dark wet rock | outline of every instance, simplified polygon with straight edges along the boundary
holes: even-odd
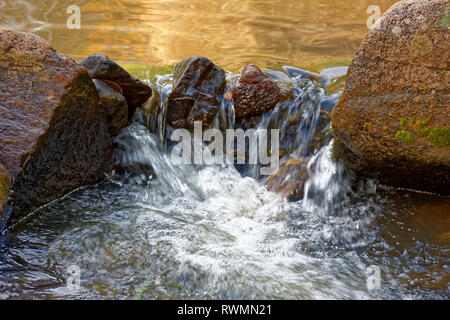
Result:
[[[266,184],[268,189],[284,196],[290,201],[297,201],[302,199],[304,194],[304,185],[309,176],[307,168],[307,158],[301,158],[289,157],[284,163],[280,164],[279,170],[267,179]]]
[[[105,112],[107,116],[110,132],[112,136],[117,136],[121,129],[125,127],[128,123],[128,106],[125,97],[120,93],[114,89],[111,85],[100,80],[94,79],[93,81],[97,89],[100,99],[99,103],[101,107]]]
[[[335,138],[334,155],[344,160],[348,166],[361,176],[377,178],[381,182],[389,185],[446,194],[450,194],[450,70],[449,4],[449,0],[408,0],[398,2],[382,16],[377,27],[369,32],[352,62],[348,71],[345,90],[332,115],[332,124]]]
[[[238,85],[233,88],[233,93],[235,113],[236,120],[237,119],[250,116],[260,115],[274,108],[280,100],[280,90],[276,83],[271,80],[254,64],[249,64],[242,70]]]
[[[2,216],[2,212],[8,201],[9,197],[9,193],[11,180],[9,174],[7,170],[4,166],[0,164],[0,217]]]
[[[194,56],[184,60],[175,67],[173,77],[173,88],[168,98],[167,123],[173,127],[178,128],[193,128],[194,121],[202,121],[203,127],[206,128],[212,123],[219,109],[223,97],[226,81],[224,71],[215,65],[209,60],[203,57],[198,56]]]
[[[107,84],[108,85],[117,92],[123,95],[123,90],[117,82],[112,81],[102,79],[104,80],[98,80]],[[97,80],[99,79],[94,79]]]
[[[293,85],[292,79],[288,77],[285,73],[279,71],[269,70],[265,70],[265,76],[276,85],[278,86],[279,90],[279,98],[278,103],[281,109],[285,106],[287,106],[291,103],[294,98]],[[257,124],[261,121],[266,113],[262,112],[255,115],[254,114],[250,114],[243,117],[236,117],[236,127],[245,129],[255,128]],[[237,78],[231,79],[232,85],[234,87],[239,87],[239,75]],[[266,110],[266,112],[270,112],[273,108]]]
[[[131,118],[137,108],[147,101],[147,99],[151,97],[152,91],[148,85],[131,75],[116,63],[103,54],[93,54],[78,63],[85,67],[93,79],[112,81],[118,84],[121,88],[129,106],[129,117]]]
[[[39,206],[49,202],[83,185],[91,184],[102,180],[109,165],[112,152],[112,146],[105,114],[99,106],[99,97],[95,86],[85,68],[77,64],[70,58],[59,53],[40,37],[30,34],[0,29],[0,163],[8,170],[11,180],[10,202],[13,209],[11,221],[16,220]]]

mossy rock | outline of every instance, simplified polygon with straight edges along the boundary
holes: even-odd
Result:
[[[448,27],[442,25],[448,15],[449,0],[404,0],[398,2],[381,17],[376,28],[370,31],[362,43],[349,68],[344,91],[332,114],[332,126],[336,144],[348,167],[354,170],[360,176],[376,178],[383,183],[394,186],[433,192],[448,195],[450,191],[450,110],[448,102],[450,97],[449,77],[450,61],[448,57],[450,38]]]

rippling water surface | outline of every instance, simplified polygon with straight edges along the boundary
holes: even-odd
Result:
[[[375,181],[357,180],[338,163],[333,161],[329,119],[319,125],[318,115],[321,111],[331,111],[343,87],[342,68],[322,70],[318,61],[330,61],[333,66],[341,66],[353,56],[366,32],[367,8],[373,1],[286,0],[282,1],[247,0],[211,1],[40,1],[0,1],[0,25],[36,33],[46,38],[58,49],[78,59],[94,52],[103,52],[120,61],[172,64],[192,54],[206,55],[227,70],[236,71],[249,61],[279,71],[283,65],[309,65],[322,75],[317,82],[296,77],[295,68],[286,68],[284,72],[265,70],[270,76],[292,92],[293,98],[279,105],[259,122],[259,127],[266,128],[275,125],[282,129],[282,143],[290,156],[307,158],[309,177],[305,186],[305,199],[292,203],[267,189],[262,178],[254,174],[253,169],[228,166],[179,166],[172,162],[164,145],[161,124],[149,131],[144,118],[139,117],[117,137],[114,161],[125,170],[110,173],[105,181],[98,185],[84,187],[36,211],[31,218],[0,237],[0,299],[52,298],[149,299],[189,298],[364,299],[449,299],[450,270],[450,199],[429,194],[393,189],[378,185]],[[82,10],[82,30],[66,30],[65,23],[67,6],[78,3]],[[367,269],[371,265],[381,269],[381,289],[367,291]],[[81,290],[74,291],[67,288],[68,267],[77,265],[81,272]],[[170,75],[158,77],[154,85],[164,98],[170,88]],[[215,125],[220,126],[232,118],[225,100]],[[379,0],[383,12],[396,1]],[[229,82],[237,75],[229,72]],[[303,121],[291,123],[292,118]]]
[[[203,55],[226,69],[237,69],[250,62],[265,66],[284,64],[300,66],[327,59],[349,60],[357,50],[361,41],[367,32],[366,22],[370,15],[366,11],[369,6],[378,5],[382,13],[397,1],[391,0],[348,0],[344,1],[324,0],[138,0],[1,0],[0,5],[0,26],[36,33],[48,40],[57,49],[77,59],[81,59],[92,53],[99,52],[106,54],[115,60],[164,64],[174,64],[191,55]],[[65,12],[70,5],[78,5],[81,10],[81,30],[68,30],[65,24],[69,15]]]

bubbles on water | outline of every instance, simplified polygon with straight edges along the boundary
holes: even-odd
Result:
[[[350,174],[344,170],[343,164],[335,162],[332,158],[332,146],[333,140],[328,145],[319,150],[310,160],[308,164],[308,170],[310,175],[305,185],[305,194],[303,202],[303,207],[306,211],[313,212],[318,215],[324,216],[336,214],[336,209],[345,197],[350,188],[351,178]]]
[[[323,142],[325,147],[310,148],[311,139],[318,127],[318,111],[330,111],[340,95],[328,95],[311,80],[302,78],[298,70],[290,69],[290,73],[299,73],[298,79],[292,79],[279,72],[270,72],[271,78],[290,83],[295,97],[262,118],[258,126],[264,128],[279,124],[283,129],[296,128],[286,141],[290,153],[309,157],[308,166],[309,178],[306,183],[304,200],[290,203],[278,194],[267,190],[263,183],[231,166],[175,165],[169,157],[170,146],[164,143],[170,129],[164,126],[164,99],[157,101],[158,117],[144,121],[140,118],[122,131],[115,141],[114,163],[116,168],[107,181],[97,186],[86,187],[42,209],[39,218],[24,224],[13,242],[0,252],[0,288],[8,293],[8,297],[23,296],[31,292],[38,297],[113,298],[130,298],[137,297],[153,299],[183,298],[212,299],[320,299],[414,298],[426,296],[426,291],[415,287],[425,282],[440,288],[445,281],[447,263],[443,257],[449,252],[442,244],[428,244],[423,239],[411,240],[412,227],[404,227],[405,222],[393,203],[386,200],[397,197],[380,193],[374,181],[356,181],[332,156],[332,142]],[[369,265],[380,265],[383,280],[379,291],[370,294],[366,289],[366,270]],[[79,265],[81,273],[81,290],[75,294],[65,289],[65,274],[69,265]],[[234,125],[232,102],[224,101],[214,126],[220,128]],[[159,96],[164,97],[170,88],[170,75],[158,79]],[[14,277],[3,280],[2,274],[15,267]],[[329,78],[344,70],[327,70]],[[301,120],[294,125],[288,120],[293,116]],[[143,124],[154,126],[151,133]],[[446,296],[438,290],[437,297]],[[328,125],[319,130],[330,130]]]

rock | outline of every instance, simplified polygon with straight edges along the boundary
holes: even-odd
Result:
[[[266,185],[269,190],[279,193],[285,197],[290,201],[297,201],[303,198],[304,192],[304,185],[309,176],[307,169],[307,158],[298,159],[300,158],[289,157],[285,162],[281,164],[277,172],[268,178]]]
[[[155,133],[157,132],[161,134],[160,139],[164,140],[164,126],[166,122],[166,118],[159,120],[159,118],[161,107],[161,95],[158,89],[152,87],[153,91],[153,96],[141,107],[144,111],[144,122],[146,126],[151,132]],[[166,113],[165,113],[160,116],[166,116]],[[161,125],[163,128],[160,128]]]
[[[276,83],[271,80],[254,64],[248,64],[241,73],[238,85],[233,88],[233,93],[235,113],[236,120],[237,119],[250,116],[260,115],[275,107],[280,99],[280,90]]]
[[[100,80],[94,79],[93,81],[97,89],[100,99],[100,105],[106,113],[109,125],[110,131],[111,136],[117,136],[121,129],[125,127],[128,123],[128,106],[125,97],[120,93],[113,88],[115,82],[104,82]]]
[[[103,54],[93,54],[78,63],[82,65],[86,68],[93,79],[112,81],[116,83],[120,86],[125,97],[129,108],[129,119],[133,115],[137,107],[141,106],[144,103],[151,97],[152,91],[150,87],[138,79],[131,75],[116,63]]]
[[[449,0],[405,0],[397,3],[386,12],[379,21],[377,27],[369,32],[352,62],[348,72],[345,90],[332,115],[332,124],[335,141],[334,150],[335,156],[343,159],[347,166],[361,176],[377,178],[383,184],[445,194],[450,194],[450,99],[449,18]]]
[[[112,150],[112,145],[105,114],[99,106],[99,97],[95,86],[85,68],[77,64],[70,58],[59,53],[40,37],[30,34],[0,29],[0,162],[8,171],[11,178],[11,205],[13,209],[10,222],[13,222],[36,208],[57,198],[81,186],[98,182],[104,178],[104,173],[109,167]]]
[[[120,85],[113,81],[102,79],[104,80],[98,80],[107,84],[108,85],[117,92],[123,95],[123,90],[120,86]],[[94,79],[97,80],[99,79]],[[95,81],[94,82],[95,84]]]
[[[173,77],[173,88],[168,97],[167,123],[173,127],[178,128],[193,128],[194,121],[202,121],[203,128],[207,128],[213,121],[219,109],[223,97],[226,81],[224,71],[215,65],[206,58],[198,56],[194,56],[184,60],[175,67]]]
[[[7,170],[4,166],[0,164],[0,217],[2,216],[2,212],[8,201],[9,197],[9,193],[11,180],[9,174]]]

